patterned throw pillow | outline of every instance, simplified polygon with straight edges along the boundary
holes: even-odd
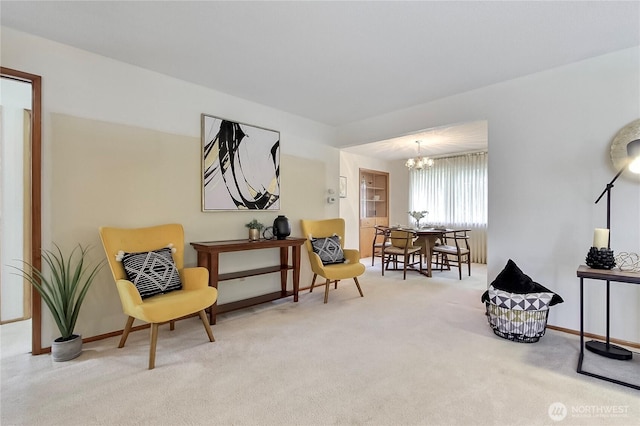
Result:
[[[490,285],[488,291],[489,301],[496,306],[512,310],[529,311],[548,310],[554,293],[548,292],[541,292],[521,294],[507,292],[497,289]]]
[[[313,250],[313,251],[319,255],[324,265],[330,264],[343,263],[345,262],[344,254],[340,242],[340,237],[336,235],[325,238],[310,238]]]
[[[161,249],[147,252],[135,253],[119,253],[118,257],[120,257],[124,267],[127,279],[135,285],[141,297],[145,298],[181,289],[182,285],[179,274],[172,256],[172,250],[169,246]]]

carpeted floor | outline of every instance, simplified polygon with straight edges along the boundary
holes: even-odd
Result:
[[[337,290],[331,290],[328,305],[323,305],[323,288],[301,294],[299,304],[288,299],[220,316],[213,329],[217,342],[209,343],[201,323],[195,318],[179,322],[172,333],[166,325],[160,329],[155,370],[148,371],[148,331],[133,332],[124,349],[117,349],[117,337],[85,345],[82,356],[70,362],[53,363],[49,355],[10,354],[1,358],[1,425],[93,425],[153,424],[164,425],[506,425],[585,424],[630,425],[640,423],[640,392],[575,373],[579,346],[577,337],[549,330],[537,344],[519,344],[496,337],[488,326],[480,296],[486,287],[483,265],[474,265],[474,276],[458,281],[457,272],[435,273],[431,280],[412,272],[404,282],[400,272],[389,272],[380,277],[379,262],[374,268],[365,260],[367,271],[360,281],[366,297],[360,298],[352,281],[341,282]],[[640,371],[637,364],[625,372],[627,380],[640,382]],[[586,358],[585,367],[598,367],[600,359]]]

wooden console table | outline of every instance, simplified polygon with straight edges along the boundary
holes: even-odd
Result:
[[[209,285],[217,289],[219,281],[229,280],[272,273],[280,272],[281,278],[281,291],[274,292],[250,298],[219,305],[215,303],[211,307],[209,320],[212,325],[216,323],[216,314],[223,313],[291,296],[294,302],[298,302],[301,246],[307,239],[290,237],[283,240],[266,240],[250,241],[245,239],[241,240],[214,241],[204,242],[192,242],[191,244],[197,252],[198,266],[204,267],[209,270]],[[280,248],[280,265],[221,274],[219,272],[219,254],[224,253],[251,250],[267,249]],[[293,291],[287,291],[287,278],[288,270],[293,270]],[[289,264],[289,247],[291,247],[292,255],[292,265]]]
[[[625,272],[590,268],[584,265],[580,265],[577,271],[577,275],[580,279],[580,351],[577,368],[578,373],[586,375],[621,385],[640,390],[640,386],[612,378],[585,371],[582,367],[585,347],[589,350],[599,355],[609,358],[620,360],[628,360],[632,358],[632,352],[626,349],[610,343],[610,335],[609,330],[610,320],[609,316],[610,312],[610,282],[615,282],[635,284],[640,284],[640,273]],[[602,342],[596,341],[584,342],[584,297],[583,293],[584,279],[588,279],[606,281],[606,341]]]

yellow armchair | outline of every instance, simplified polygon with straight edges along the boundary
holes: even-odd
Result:
[[[181,224],[168,224],[151,227],[127,229],[123,228],[99,227],[99,233],[120,298],[123,311],[128,317],[118,348],[123,348],[135,318],[151,324],[149,363],[149,369],[154,369],[158,325],[169,322],[173,331],[175,320],[197,313],[202,321],[210,341],[214,342],[215,340],[204,310],[217,300],[217,289],[208,286],[208,270],[200,267],[184,268],[184,230]],[[171,245],[176,249],[172,256],[182,284],[182,289],[152,296],[143,299],[135,285],[127,279],[124,267],[118,256],[120,252],[131,253],[146,252],[160,249]]]
[[[334,281],[336,289],[338,281],[344,279],[353,278],[361,297],[364,296],[357,278],[365,272],[365,267],[360,261],[360,255],[359,250],[353,249],[344,249],[345,225],[344,219],[336,218],[337,219],[315,220],[301,220],[301,227],[303,234],[307,240],[305,243],[309,256],[311,268],[314,274],[310,290],[312,293],[318,274],[325,279],[325,290],[324,303],[327,303],[330,283]],[[311,238],[326,238],[334,235],[340,236],[340,244],[344,254],[345,262],[325,265],[318,254],[314,252],[313,247],[311,242]]]

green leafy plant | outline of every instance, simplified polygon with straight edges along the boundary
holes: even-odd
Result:
[[[253,219],[253,220],[245,225],[247,228],[252,229],[256,229],[260,230],[264,228],[264,225],[256,220],[257,219]]]
[[[98,272],[105,265],[105,259],[92,266],[86,266],[86,256],[89,250],[79,245],[73,249],[68,257],[64,255],[59,247],[54,244],[55,250],[42,249],[42,258],[48,267],[50,274],[46,277],[43,272],[27,262],[22,261],[26,268],[13,267],[36,289],[51,312],[61,334],[61,338],[56,340],[64,341],[72,338],[78,315],[85,297]]]

